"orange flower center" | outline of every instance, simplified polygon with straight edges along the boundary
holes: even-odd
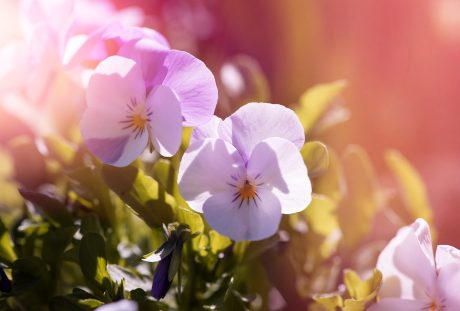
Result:
[[[250,183],[247,179],[244,184],[238,189],[238,192],[242,201],[247,200],[253,199],[255,198],[257,193],[255,185]]]

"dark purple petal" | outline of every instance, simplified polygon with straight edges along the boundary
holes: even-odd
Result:
[[[168,280],[168,273],[173,253],[172,251],[168,256],[162,259],[159,263],[155,271],[152,287],[152,296],[158,300],[164,298],[170,287],[172,282]]]
[[[10,293],[12,290],[12,282],[10,281],[2,268],[0,268],[0,291],[6,293]]]

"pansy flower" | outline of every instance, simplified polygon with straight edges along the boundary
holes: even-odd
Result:
[[[383,283],[379,293],[380,301],[369,308],[374,311],[382,310],[421,311],[460,310],[460,297],[458,293],[460,281],[460,251],[452,246],[444,245],[438,245],[434,256],[433,251],[429,226],[424,219],[418,219],[411,225],[400,229],[397,234],[384,249],[380,255],[376,267],[383,273]]]
[[[185,52],[162,48],[158,48],[156,40],[142,39],[124,48],[124,55],[129,57],[112,56],[101,62],[96,68],[88,84],[87,95],[87,109],[81,121],[81,131],[89,149],[104,162],[116,166],[125,166],[132,162],[148,146],[164,156],[172,156],[177,152],[181,141],[182,125],[194,125],[205,122],[210,119],[217,101],[217,88],[212,74],[202,62]]]
[[[293,111],[280,105],[257,103],[252,103],[244,106],[223,121],[215,117],[207,124],[194,130],[190,146],[182,158],[179,170],[179,186],[181,194],[193,210],[204,213],[205,220],[218,232],[235,240],[259,240],[269,237],[277,231],[282,215],[302,211],[311,202],[311,186],[306,167],[298,150],[303,146],[305,138],[304,132],[299,120]]]

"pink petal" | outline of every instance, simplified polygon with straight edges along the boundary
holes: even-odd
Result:
[[[417,300],[413,300],[393,298],[383,298],[379,302],[375,304],[370,306],[369,311],[420,311],[429,310],[430,302],[428,302]]]
[[[275,196],[269,191],[265,189],[259,189],[258,194],[260,200],[245,202],[241,204],[239,200],[234,200],[234,192],[230,191],[222,192],[214,195],[205,201],[203,211],[205,218],[211,227],[220,233],[227,236],[236,241],[245,240],[259,240],[267,238],[276,233],[281,219],[281,207],[279,202]]]
[[[264,103],[249,103],[239,109],[228,118],[224,120],[224,124],[221,128],[221,137],[229,141],[241,152],[244,159],[248,159],[254,147],[263,140],[272,137],[278,137],[286,139],[290,141],[299,149],[303,146],[305,139],[304,130],[297,116],[292,110],[280,105]]]
[[[134,59],[140,63],[144,71],[144,79],[146,80],[148,88],[157,85],[164,85],[170,87],[178,95],[181,105],[182,113],[184,120],[184,126],[195,126],[203,124],[210,120],[214,112],[217,102],[217,86],[213,75],[203,62],[186,52],[182,51],[164,49],[152,40],[143,39],[127,45],[120,50],[120,54]]]
[[[163,86],[159,86],[150,92],[147,101],[148,106],[152,109],[151,121],[150,124],[152,131],[151,139],[156,150],[163,156],[171,156],[175,154],[180,147],[182,136],[182,117],[178,98],[170,88]]]
[[[207,138],[219,138],[219,134],[218,129],[223,120],[216,116],[212,116],[211,120],[208,122],[204,124],[194,128],[192,134],[190,142],[191,145],[195,142],[206,139]]]
[[[460,297],[459,293],[460,275],[460,251],[453,247],[446,245],[441,245],[437,247],[436,254],[436,261],[438,272],[438,277],[437,282],[439,291],[439,295],[442,300],[445,307],[443,310],[460,310]]]
[[[116,110],[122,113],[128,109],[128,105],[134,100],[142,104],[145,99],[145,88],[140,67],[133,60],[118,56],[112,56],[99,63],[89,81],[86,98],[88,107],[96,106],[100,107],[104,107],[109,110]]]
[[[377,268],[382,272],[384,279],[380,293],[382,297],[396,296],[402,298],[426,298],[427,294],[433,293],[434,289],[434,282],[436,274],[431,246],[431,238],[428,225],[423,220],[418,220],[411,225],[400,229],[397,234],[384,249],[380,255],[377,264]]]
[[[271,137],[255,145],[249,159],[247,166],[248,175],[256,179],[256,183],[263,184],[264,188],[270,189],[278,199],[281,205],[283,214],[287,214],[299,212],[306,208],[311,201],[312,190],[306,167],[298,149],[291,141],[277,137]]]
[[[230,144],[220,139],[207,139],[190,145],[183,157],[180,164],[178,176],[178,181],[180,193],[187,202],[191,208],[198,212],[202,212],[203,204],[208,198],[217,193],[228,191],[232,187],[228,184],[234,182],[231,176],[237,176],[243,166],[242,160],[234,147]]]

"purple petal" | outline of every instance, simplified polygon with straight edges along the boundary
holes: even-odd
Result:
[[[251,154],[247,165],[248,175],[256,179],[256,182],[273,192],[280,202],[283,214],[287,214],[299,212],[306,208],[311,201],[312,190],[306,167],[298,149],[291,141],[281,138],[273,137],[265,140],[257,144],[254,148]]]
[[[280,105],[264,103],[250,103],[241,107],[233,114],[225,120],[220,130],[222,138],[230,142],[241,152],[244,159],[248,159],[254,147],[261,141],[271,137],[278,137],[286,139],[290,141],[299,149],[303,146],[305,139],[304,130],[297,116],[292,110]]]
[[[202,212],[202,208],[205,201],[214,194],[233,189],[235,181],[232,177],[238,176],[243,164],[241,159],[238,153],[234,147],[228,143],[220,139],[205,139],[189,146],[182,159],[180,164],[178,176],[178,181],[180,193],[192,209],[198,212]]]
[[[120,121],[126,117],[122,114],[118,114],[117,111],[98,107],[90,107],[85,111],[80,124],[81,133],[90,151],[105,163],[120,167],[128,165],[138,157],[147,146],[148,135],[146,131],[140,135],[136,136],[136,133],[129,129],[124,128]]]
[[[276,233],[281,219],[281,207],[277,198],[269,191],[265,189],[259,189],[255,200],[243,201],[242,203],[239,199],[235,200],[235,191],[222,192],[212,196],[204,203],[203,210],[205,218],[211,227],[219,233],[227,236],[236,241],[245,240],[252,240],[252,241],[264,239],[269,237]]]
[[[163,86],[159,86],[151,91],[147,99],[147,105],[151,108],[150,125],[152,129],[151,139],[156,150],[163,156],[171,156],[175,154],[180,147],[182,136],[182,119],[179,101],[173,91],[167,87]]]
[[[120,50],[120,54],[133,59],[140,63],[143,69],[144,77],[148,89],[158,85],[164,85],[170,87],[177,95],[181,104],[182,115],[184,119],[184,126],[196,126],[205,123],[210,120],[214,112],[217,102],[217,86],[213,75],[203,62],[186,52],[161,48],[154,41],[142,39],[127,45]]]

